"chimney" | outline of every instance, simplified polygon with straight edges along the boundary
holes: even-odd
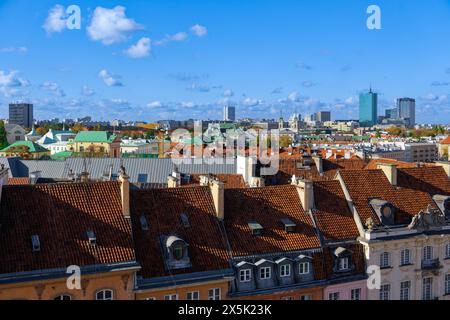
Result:
[[[5,166],[6,165],[2,164],[0,166],[0,188],[4,185],[8,185],[9,181],[9,168],[5,168]],[[0,192],[0,197],[1,195],[1,190]]]
[[[210,181],[210,177],[206,175],[201,175],[200,178],[200,186],[208,186]]]
[[[391,184],[391,185],[396,186],[397,184],[397,166],[396,164],[392,164],[380,163],[378,165],[377,163],[377,168],[382,170]]]
[[[209,184],[213,199],[217,217],[222,220],[224,219],[224,183],[217,180],[212,180]]]
[[[88,183],[89,181],[89,172],[85,171],[84,171],[80,173],[80,182],[83,183]]]
[[[450,180],[450,161],[440,161],[435,163],[437,164],[435,165],[443,167],[449,178]]]
[[[180,180],[172,175],[170,176],[168,176],[168,188],[175,188],[179,186],[179,184]]]
[[[237,166],[237,174],[241,174],[243,177],[246,183],[250,183],[251,177],[255,176],[256,170],[256,164],[257,160],[252,157],[242,156],[238,155],[236,160]]]
[[[321,156],[320,156],[314,155],[316,156],[312,156],[312,158],[315,163],[315,165],[319,174],[323,174],[323,160]]]
[[[250,184],[249,184],[251,188],[260,188],[265,186],[265,182],[264,178],[260,177],[252,177],[250,180]]]
[[[298,179],[294,177],[292,181],[292,184],[296,186],[304,211],[307,212],[312,209],[314,208],[314,197],[313,182],[309,180],[299,179]]]
[[[122,210],[124,217],[129,218],[130,218],[130,186],[129,177],[126,173],[125,169],[122,165],[119,172],[119,180],[121,183],[121,194]]]

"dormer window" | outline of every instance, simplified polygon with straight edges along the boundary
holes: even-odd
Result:
[[[299,265],[299,274],[302,275],[309,274],[310,272],[310,263],[308,262],[300,262]]]
[[[182,213],[180,216],[181,221],[185,229],[186,228],[190,228],[191,225],[190,224],[188,215],[186,213]]]
[[[262,235],[263,231],[263,227],[257,222],[255,221],[252,221],[248,222],[248,225],[253,236],[258,236]]]
[[[39,252],[41,249],[40,240],[38,235],[32,235],[31,239],[32,241],[32,248],[33,252]]]
[[[294,233],[296,230],[296,224],[289,219],[287,218],[283,218],[282,220],[281,218],[281,223],[282,223],[285,229],[286,233]]]
[[[177,244],[173,244],[172,247],[173,258],[176,260],[180,260],[183,258],[184,252],[184,245],[181,243],[175,243]]]
[[[166,238],[165,245],[167,250],[165,255],[166,259],[167,267],[170,269],[175,269],[186,268],[191,266],[190,260],[188,252],[188,244],[182,239],[175,236],[170,236]]]
[[[450,218],[450,196],[440,195],[434,195],[433,198],[434,201],[441,211],[442,212],[444,213],[445,217]]]
[[[141,228],[144,232],[145,231],[149,230],[149,227],[148,222],[144,214],[141,215],[139,221],[140,219]]]
[[[335,249],[333,253],[335,258],[334,267],[334,271],[337,272],[344,272],[348,271],[352,269],[352,253],[351,251],[347,249],[342,247],[339,247]]]
[[[95,234],[92,230],[88,230],[90,231],[87,231],[87,237],[90,245],[92,246],[96,246],[97,242],[97,239]]]
[[[339,271],[344,271],[349,269],[349,259],[348,257],[344,257],[339,259],[338,268]]]
[[[383,225],[394,225],[395,209],[395,207],[390,203],[384,200],[380,199],[371,199],[370,204],[377,215],[379,219]]]

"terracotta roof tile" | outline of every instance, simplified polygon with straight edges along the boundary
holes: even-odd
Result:
[[[213,176],[216,177],[219,181],[223,182],[226,189],[237,188],[245,188],[246,186],[245,180],[241,174],[217,174]],[[182,187],[185,186],[199,186],[200,184],[200,176],[202,176],[202,174],[192,174],[190,175],[191,179],[190,183],[182,185]]]
[[[65,268],[70,265],[78,265],[82,266],[131,261],[135,261],[130,222],[123,216],[120,198],[120,187],[118,182],[103,182],[84,184],[61,184],[26,186],[3,186],[2,197],[0,204],[0,222],[2,226],[0,234],[0,273],[19,272],[57,268]],[[39,235],[41,246],[40,252],[32,252],[31,235]],[[89,244],[86,233],[89,230],[95,231],[98,244],[94,247]]]
[[[304,213],[296,187],[291,185],[283,185],[260,188],[232,189],[225,190],[225,225],[233,256],[243,256],[317,248],[320,244],[310,216]],[[263,234],[259,236],[253,236],[248,225],[249,221],[257,221],[264,229]],[[281,221],[282,218],[287,218],[297,224],[297,233],[287,233]]]
[[[433,167],[429,167],[407,168],[398,169],[397,182],[398,186],[405,188],[413,189],[422,191],[427,193],[431,195],[439,194],[446,195],[450,195],[450,180],[442,167],[437,166]]]
[[[417,163],[400,161],[393,159],[385,158],[382,158],[378,159],[373,159],[369,161],[369,162],[365,168],[370,170],[377,169],[378,169],[378,164],[396,164],[398,169],[399,168],[413,168],[417,167]],[[430,164],[426,163],[425,166],[430,167],[435,166],[434,164]]]
[[[30,183],[30,178],[28,177],[12,177],[8,179],[8,184],[11,185],[29,185]]]
[[[438,143],[443,144],[450,145],[450,136],[449,136]]]

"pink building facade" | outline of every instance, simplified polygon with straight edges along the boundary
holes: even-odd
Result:
[[[323,299],[326,300],[367,300],[367,280],[367,279],[350,282],[345,282],[337,284],[330,285],[324,288],[324,294]]]

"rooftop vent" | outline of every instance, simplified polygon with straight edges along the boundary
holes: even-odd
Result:
[[[184,227],[186,228],[190,228],[191,226],[190,224],[188,215],[186,213],[182,213],[180,216],[181,221]]]
[[[139,220],[140,220],[141,228],[144,232],[145,231],[149,230],[149,225],[147,220],[144,214],[142,215],[141,215]]]
[[[263,228],[258,222],[254,221],[250,221],[249,223],[248,221],[248,225],[251,231],[252,235],[257,236],[258,236],[262,235],[263,229]]]
[[[294,222],[287,218],[283,218],[282,217],[281,222],[284,226],[286,232],[289,233],[294,233],[296,230],[296,224]]]
[[[96,246],[97,242],[96,236],[94,232],[92,230],[88,230],[90,231],[87,231],[87,237],[90,245],[92,246]]]
[[[33,252],[39,252],[41,249],[39,236],[37,235],[32,235],[31,239],[32,243],[32,248]]]

